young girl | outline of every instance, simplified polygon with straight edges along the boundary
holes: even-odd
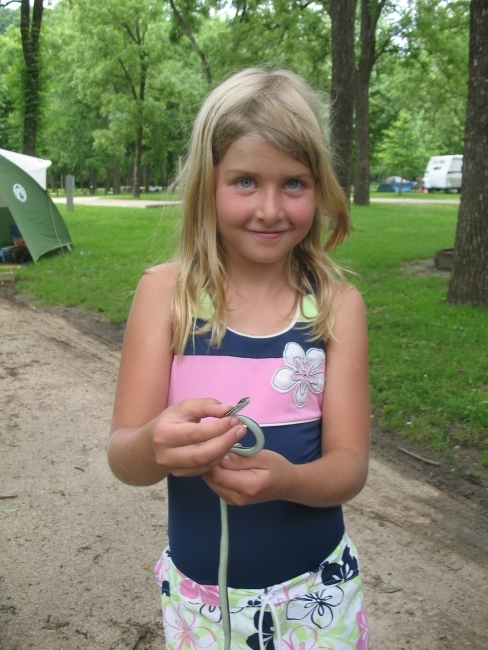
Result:
[[[341,504],[353,498],[363,487],[367,475],[370,423],[365,312],[360,294],[345,279],[327,254],[349,234],[348,205],[333,174],[318,99],[305,81],[291,72],[248,69],[232,77],[211,92],[196,119],[184,176],[184,203],[179,260],[150,269],[141,279],[127,325],[116,396],[108,460],[117,478],[131,485],[152,485],[167,478],[169,497],[169,544],[155,570],[161,588],[164,625],[168,649],[224,648],[218,581],[220,522],[219,497],[229,504],[230,552],[228,578],[233,648],[366,650],[368,634],[356,550],[345,531]],[[237,416],[225,414],[244,397],[251,398],[243,413],[259,423],[265,435],[265,449],[247,458],[229,452],[236,443],[255,444]],[[324,246],[320,237],[328,228],[329,218],[335,224]]]

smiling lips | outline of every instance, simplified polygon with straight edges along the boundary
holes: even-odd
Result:
[[[251,230],[248,232],[250,232],[259,238],[265,239],[267,239],[265,240],[278,238],[279,236],[284,234],[287,230],[271,231],[261,231]]]

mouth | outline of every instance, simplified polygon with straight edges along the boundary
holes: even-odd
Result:
[[[258,231],[252,230],[254,231],[249,231],[259,239],[268,240],[272,240],[277,239],[281,236],[286,232],[285,230],[273,231]]]

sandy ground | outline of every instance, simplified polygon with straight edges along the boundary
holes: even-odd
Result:
[[[69,310],[47,313],[0,297],[0,650],[61,650],[164,649],[164,639],[160,625],[158,594],[151,570],[166,542],[166,494],[164,485],[140,489],[122,485],[110,474],[105,453],[119,353],[121,330],[108,335],[101,324],[88,327],[88,314],[75,318]],[[345,507],[348,529],[360,551],[370,621],[372,650],[488,649],[488,492],[482,481],[458,476],[456,468],[428,465],[400,453],[392,437],[375,430],[370,476],[363,494]]]
[[[74,206],[79,205],[91,205],[111,207],[146,208],[157,208],[169,206],[181,205],[182,201],[169,201],[147,200],[121,199],[113,199],[94,196],[88,196],[84,197],[74,197]],[[53,198],[54,203],[66,205],[66,198]]]

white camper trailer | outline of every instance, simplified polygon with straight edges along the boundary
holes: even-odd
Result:
[[[463,155],[445,155],[431,157],[427,166],[423,179],[423,187],[425,191],[442,190],[446,192],[453,191],[461,192]]]

